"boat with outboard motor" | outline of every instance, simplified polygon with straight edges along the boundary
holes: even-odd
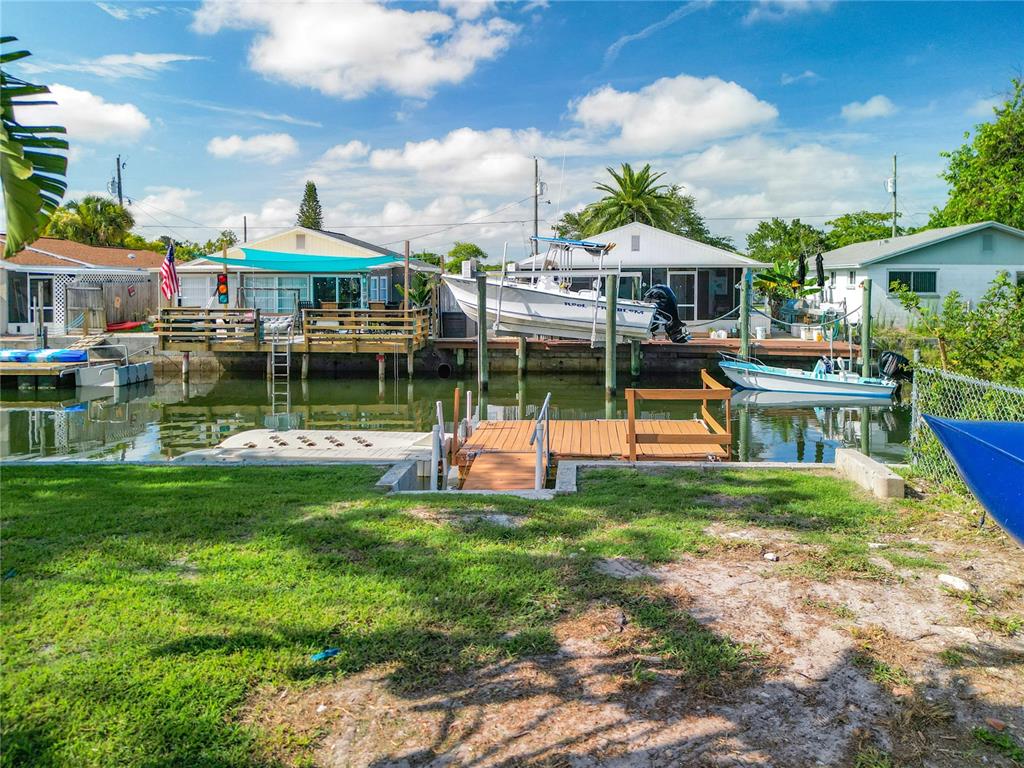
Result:
[[[495,331],[524,335],[536,335],[596,341],[604,338],[607,308],[606,298],[599,291],[604,276],[617,275],[623,278],[639,278],[639,274],[604,268],[604,259],[615,245],[561,238],[536,237],[530,240],[548,244],[548,251],[538,269],[507,270],[503,259],[501,273],[486,278],[486,324]],[[675,343],[684,343],[691,337],[679,318],[675,295],[667,285],[654,285],[644,294],[642,301],[616,298],[616,337],[627,340],[645,340],[661,332]],[[476,278],[468,275],[444,275],[442,279],[466,315],[479,323],[478,287]],[[571,270],[568,256],[574,249],[581,249],[598,259],[596,270]],[[594,289],[576,290],[571,287],[573,279],[594,278]]]
[[[1024,422],[956,420],[923,414],[923,418],[950,457],[964,482],[989,513],[1019,545],[1024,546]]]
[[[727,377],[740,388],[816,396],[825,395],[852,397],[891,398],[900,383],[894,378],[863,377],[853,372],[844,359],[822,357],[811,371],[767,365],[756,358],[746,358],[721,352],[722,358],[720,366]]]

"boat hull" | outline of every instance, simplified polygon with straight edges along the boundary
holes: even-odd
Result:
[[[879,380],[865,380],[854,374],[831,374],[817,375],[804,371],[764,366],[749,363],[724,362],[719,363],[725,375],[738,386],[744,389],[772,391],[782,393],[850,397],[891,398],[897,383]]]
[[[602,340],[605,334],[606,304],[604,300],[582,296],[570,291],[553,291],[506,282],[501,289],[501,315],[497,331],[526,335],[539,335],[590,340],[593,335]],[[617,302],[616,335],[618,339],[648,339],[655,309],[653,304],[624,300]],[[445,275],[444,280],[464,313],[479,323],[476,279]],[[487,279],[486,325],[491,329],[498,318],[499,279]],[[597,300],[596,335],[595,330],[594,304]]]
[[[1024,547],[1024,422],[966,421],[923,415],[924,419],[948,454],[965,483],[991,516],[1020,546]]]

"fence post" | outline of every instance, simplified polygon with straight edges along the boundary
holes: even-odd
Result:
[[[626,389],[627,415],[627,437],[629,457],[629,462],[637,462],[636,440],[635,409],[636,389]]]

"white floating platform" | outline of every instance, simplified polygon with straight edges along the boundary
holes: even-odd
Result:
[[[424,463],[424,472],[430,459],[432,433],[358,430],[291,430],[281,431],[259,429],[247,431],[231,436],[214,448],[192,451],[176,458],[176,462],[194,464],[300,463],[367,462],[389,463],[413,460]]]

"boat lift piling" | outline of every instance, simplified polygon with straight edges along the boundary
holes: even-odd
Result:
[[[631,378],[635,380],[639,378],[641,373],[641,348],[639,340],[633,339],[630,342],[630,370]]]
[[[871,376],[871,302],[871,278],[865,278],[862,282],[862,295],[861,318],[862,329],[861,336],[861,352],[862,370],[861,374],[865,379]]]
[[[478,378],[478,391],[481,403],[485,402],[489,386],[488,356],[487,343],[487,277],[484,271],[480,270],[476,273],[478,306],[477,315],[478,319],[477,326],[478,333],[477,356]]]
[[[517,356],[517,377],[521,380],[526,376],[527,370],[527,341],[525,336],[520,336],[518,339]]]
[[[740,356],[745,359],[749,358],[750,352],[750,316],[751,272],[747,267],[742,270],[740,293],[740,330],[741,334],[740,351]]]
[[[617,310],[618,275],[609,274],[605,280],[606,317],[605,340],[605,375],[606,397],[606,411],[609,405],[614,408],[617,392],[616,380],[617,358],[616,328]]]

